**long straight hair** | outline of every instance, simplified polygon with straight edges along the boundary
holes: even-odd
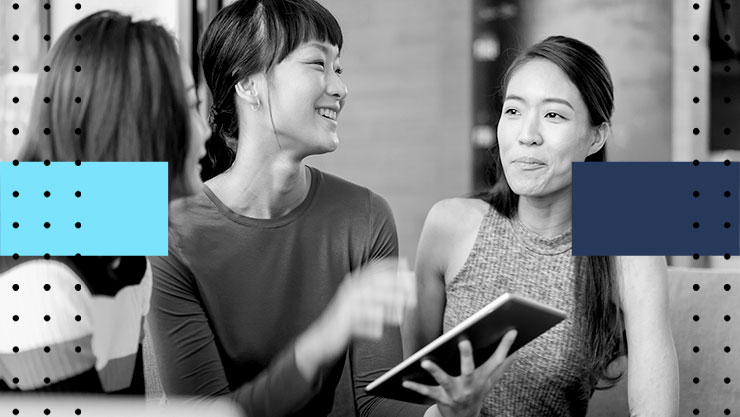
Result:
[[[611,387],[621,378],[621,374],[611,374],[608,369],[610,363],[626,351],[623,323],[615,279],[615,266],[613,256],[578,256],[575,260],[575,271],[579,280],[581,299],[577,300],[585,312],[585,317],[580,317],[587,356],[583,371],[592,389],[603,389]],[[595,127],[610,121],[613,110],[613,86],[610,74],[602,58],[593,48],[575,39],[562,36],[552,36],[533,46],[518,56],[505,73],[502,91],[504,96],[513,73],[524,64],[534,59],[544,59],[558,66],[578,89],[588,109],[590,125]],[[491,187],[480,192],[474,196],[489,203],[502,217],[513,218],[517,212],[519,196],[512,191],[504,172],[497,143],[491,150],[491,165],[488,172],[488,181]],[[606,162],[606,144],[601,149],[586,158],[586,162]]]

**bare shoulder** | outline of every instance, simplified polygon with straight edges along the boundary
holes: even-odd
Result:
[[[429,211],[427,222],[431,223],[443,230],[460,232],[464,233],[473,229],[477,231],[481,221],[489,209],[489,205],[485,202],[479,199],[467,198],[451,198],[437,202]]]

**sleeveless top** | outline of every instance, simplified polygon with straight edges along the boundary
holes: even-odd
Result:
[[[506,219],[491,206],[481,222],[475,243],[461,270],[446,287],[446,306],[444,314],[444,331],[447,331],[501,295],[507,292],[530,298],[566,312],[566,319],[517,351],[517,356],[509,368],[495,384],[484,403],[481,416],[585,416],[589,399],[592,391],[583,372],[586,352],[579,317],[583,317],[583,310],[579,302],[581,291],[575,271],[575,257],[571,256],[571,231],[546,239],[526,228],[518,218]]]

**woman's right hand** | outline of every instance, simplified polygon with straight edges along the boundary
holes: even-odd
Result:
[[[334,297],[323,313],[297,341],[295,346],[297,367],[309,381],[319,367],[336,359],[344,352],[351,340],[358,338],[376,340],[382,338],[384,325],[400,325],[406,312],[415,306],[416,301],[415,280],[413,274],[403,269],[399,271],[396,260],[384,260],[367,266],[348,275],[342,283]]]
[[[495,383],[503,374],[515,356],[506,357],[517,335],[516,330],[510,330],[503,337],[496,350],[486,362],[475,368],[471,343],[467,340],[463,340],[459,344],[461,372],[460,376],[454,377],[449,375],[437,365],[426,359],[420,365],[435,378],[440,386],[429,386],[410,381],[403,382],[403,386],[436,401],[436,405],[429,409],[425,416],[462,417],[475,417],[479,416],[483,402]]]

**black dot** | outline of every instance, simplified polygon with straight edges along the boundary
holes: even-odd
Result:
[[[76,135],[80,135],[82,132],[83,131],[79,128],[76,128],[74,131],[74,132]]]
[[[731,98],[729,97],[725,97],[724,100],[725,103],[729,103],[731,102]]]
[[[19,40],[19,36],[16,34],[14,34],[12,38],[14,40],[12,41],[17,41]]]
[[[79,229],[80,227],[81,229],[81,224],[80,222],[76,222],[75,225],[75,227]]]
[[[732,195],[731,194],[730,191],[725,191],[724,194],[725,197],[728,198]]]
[[[731,348],[729,346],[725,346],[724,351],[725,353],[729,353],[731,352]]]
[[[50,254],[46,253],[47,254],[43,254],[45,255],[43,256],[45,260],[49,260],[50,258]]]
[[[45,72],[50,72],[50,68],[51,70],[50,66],[46,65],[48,66],[44,66],[44,68],[43,68]]]
[[[13,7],[13,9],[17,10],[19,7],[18,3],[14,3],[12,7]]]
[[[731,226],[731,224],[729,222],[725,222],[724,225],[725,228],[730,228]]]
[[[13,197],[17,198],[19,196],[19,192],[17,191],[13,191]]]
[[[725,128],[723,131],[724,134],[726,135],[730,135],[731,133],[731,129],[729,128]]]
[[[81,257],[81,254],[79,253],[77,253],[76,252],[75,257],[79,257],[77,258]]]
[[[13,97],[12,101],[17,104],[19,102],[19,98],[17,97]]]
[[[50,291],[51,288],[49,284],[45,284],[44,287],[43,287],[45,291]]]
[[[724,412],[725,415],[729,415],[731,413],[730,409],[725,409]],[[725,8],[730,8],[728,7],[727,7]],[[726,6],[728,6],[727,4]]]
[[[51,352],[49,351],[51,350],[49,346],[45,346],[44,348],[44,352],[47,353]]]
[[[693,224],[693,228],[697,229],[698,227],[699,229],[700,225],[698,222],[694,222]]]
[[[17,409],[13,409],[13,413],[14,415],[18,415],[19,414],[19,410]]]
[[[724,320],[728,322],[729,320],[730,322],[731,318],[729,315],[725,315],[724,318]]]
[[[81,9],[81,5],[80,3],[76,3],[75,5],[75,9],[79,10]]]
[[[699,191],[694,191],[693,194],[694,197],[697,198],[701,195],[700,194]]]
[[[694,321],[699,321],[700,319],[700,317],[698,315],[694,315],[693,318]]]
[[[18,166],[19,165],[19,161],[17,160],[13,160],[13,164],[14,166]]]
[[[694,103],[699,103],[700,101],[699,97],[694,97],[693,100]]]
[[[75,414],[77,415],[81,415],[81,408],[80,410],[79,408],[75,410]]]
[[[731,379],[729,377],[725,377],[724,379],[724,383],[726,384],[730,384],[731,383]]]
[[[17,315],[15,315],[12,317],[13,321],[19,321],[19,316]]]
[[[49,315],[45,315],[44,318],[45,322],[46,320],[47,322],[51,320],[51,319]]]
[[[76,160],[75,163],[76,166],[80,166],[81,164],[81,160]]]
[[[725,160],[724,163],[725,166],[728,166],[732,163],[728,160]]]
[[[695,72],[699,72],[700,68],[699,66],[693,66],[693,71]]]
[[[50,41],[51,38],[50,35],[46,34],[47,35],[44,35],[43,39],[46,41]]]
[[[76,72],[80,72],[81,70],[81,66],[77,65],[76,67],[75,65],[75,70]]]
[[[699,41],[700,37],[698,34],[694,34],[696,35],[693,35],[693,40],[695,41]]]
[[[43,132],[45,135],[49,135],[51,132],[52,131],[48,128],[44,128]]]
[[[47,10],[49,10],[51,6],[49,3],[45,3],[47,4],[44,4],[44,8]]]
[[[76,41],[80,41],[81,40],[81,36],[78,34],[79,35],[75,35],[75,39]]]
[[[19,129],[17,128],[16,128],[12,129],[13,136],[14,135],[18,135],[19,133]],[[16,166],[18,165],[16,164],[15,164]]]
[[[731,290],[731,286],[729,283],[724,285],[724,289],[725,291],[729,291]]]
[[[75,348],[75,352],[77,353],[81,353],[81,348],[80,346],[76,346]]]
[[[731,39],[731,35],[727,34],[724,36],[724,40],[729,42]]]
[[[729,260],[731,257],[732,256],[728,253],[727,253],[725,254],[724,255],[724,259]]]
[[[693,348],[693,352],[696,353],[697,353],[701,350],[700,349],[698,346],[694,346]]]
[[[699,9],[699,5],[698,3],[694,3],[693,6],[694,10],[698,10]]]
[[[44,192],[44,196],[48,198],[49,196],[50,198],[50,193],[48,190]]]
[[[49,410],[48,408],[44,410],[44,413],[45,415],[49,415],[51,413],[50,408]]]
[[[700,132],[701,131],[697,128],[694,128],[692,131],[694,135],[698,135]]]
[[[19,382],[19,378],[15,377],[12,380],[12,381],[14,384],[18,384]]]
[[[50,97],[46,97],[42,100],[44,100],[44,102],[48,104],[48,102],[49,104],[51,100]]]
[[[16,253],[13,254],[13,259],[15,260],[19,259],[19,255]]]
[[[693,286],[693,290],[695,291],[699,291],[700,287],[700,285],[698,284],[694,284]]]
[[[19,352],[19,348],[16,346],[15,345],[12,349],[14,353],[18,353]]]
[[[13,66],[12,68],[13,72],[19,72],[19,67],[17,66]]]
[[[50,378],[46,377],[44,379],[44,383],[47,384],[49,384],[51,382]]]
[[[731,71],[731,67],[729,65],[725,65],[724,67],[724,71],[726,72],[730,72]]]
[[[81,97],[76,97],[75,100],[75,102],[79,104],[80,102],[81,104]]]
[[[14,222],[12,226],[14,227],[12,228],[17,228],[19,227],[19,223],[18,222]]]
[[[44,227],[48,229],[49,227],[50,229],[50,224],[49,222],[45,222],[44,225]]]
[[[81,291],[81,285],[79,284],[75,284],[75,287],[74,287],[76,291]]]
[[[698,377],[694,377],[693,379],[693,383],[696,384],[697,384],[701,381],[700,380]]]
[[[50,160],[44,160],[44,164],[45,166],[49,166],[50,164]]]
[[[693,163],[694,166],[698,166],[700,164],[699,160],[694,160]]]
[[[13,284],[12,288],[13,288],[14,291],[18,291],[19,289],[19,285],[17,284]]]
[[[80,320],[81,322],[81,317],[80,315],[76,315],[75,318],[75,320],[79,322]]]
[[[75,194],[75,195],[77,198],[81,197],[81,193],[80,191],[76,191]]]

